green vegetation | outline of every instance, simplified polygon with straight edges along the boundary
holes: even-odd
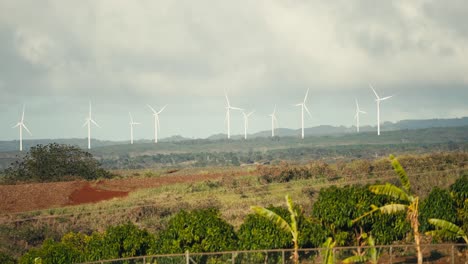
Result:
[[[99,163],[90,153],[86,152],[75,146],[61,145],[52,143],[47,145],[39,145],[32,147],[28,153],[21,159],[11,164],[9,168],[4,171],[5,177],[4,181],[8,183],[25,182],[50,182],[77,179],[82,179],[91,180],[101,178],[108,178],[112,175],[100,167]]]
[[[404,212],[393,214],[372,214],[353,224],[352,220],[366,213],[372,205],[380,207],[396,202],[404,203],[397,198],[372,192],[367,184],[382,182],[396,182],[403,175],[388,170],[393,167],[386,159],[372,161],[362,160],[340,163],[311,162],[304,165],[285,163],[272,166],[260,166],[251,174],[235,177],[228,175],[221,179],[197,183],[175,185],[143,190],[133,193],[125,200],[108,201],[96,204],[26,213],[15,216],[18,222],[0,225],[2,251],[8,252],[5,243],[12,247],[28,244],[22,251],[16,251],[16,255],[22,255],[23,263],[32,263],[34,258],[55,259],[50,263],[65,263],[72,258],[87,260],[95,260],[109,256],[134,256],[143,254],[166,253],[201,252],[237,249],[252,249],[293,248],[292,235],[265,218],[257,214],[248,214],[250,205],[261,205],[278,215],[288,224],[292,223],[291,214],[287,207],[278,207],[284,204],[284,195],[289,193],[295,203],[298,248],[310,248],[324,245],[325,238],[330,237],[328,246],[361,246],[377,244],[403,243],[412,237],[410,224]],[[428,155],[398,157],[399,161],[411,177],[412,182],[411,191],[415,190],[421,201],[420,220],[434,218],[433,210],[422,210],[426,200],[435,201],[447,196],[447,190],[451,197],[468,197],[468,179],[466,175],[467,153],[436,153]],[[456,218],[454,223],[463,229],[466,203],[454,198],[452,202]],[[329,250],[321,253],[321,257],[328,256],[330,260],[348,258],[350,254],[342,255]],[[365,250],[358,253],[370,261],[378,257],[378,252]],[[298,254],[300,260],[312,257]],[[460,241],[454,238],[445,237],[446,241]],[[105,245],[114,245],[105,250],[100,248]],[[61,255],[53,255],[52,252],[65,252]],[[127,221],[133,222],[138,226],[128,225]],[[261,253],[257,260],[263,263]],[[109,232],[112,228],[122,231]],[[157,177],[170,177],[170,175],[161,175]],[[22,218],[33,218],[24,222]],[[210,261],[200,258],[202,263]],[[273,175],[283,175],[279,179]]]
[[[400,188],[390,183],[386,183],[385,185],[373,185],[369,187],[370,191],[376,194],[384,195],[392,198],[396,200],[396,202],[392,201],[389,203],[379,207],[375,205],[371,205],[372,210],[353,220],[355,222],[377,211],[379,211],[384,214],[393,214],[401,212],[406,212],[406,216],[411,226],[416,247],[417,253],[418,264],[423,264],[423,257],[420,245],[421,238],[419,231],[419,197],[415,195],[411,192],[411,187],[409,179],[405,171],[399,162],[395,157],[391,156],[390,158],[393,169],[398,174],[402,187]],[[402,203],[395,203],[400,202]]]

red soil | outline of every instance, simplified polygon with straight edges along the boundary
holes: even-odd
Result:
[[[134,178],[103,180],[94,183],[83,181],[78,181],[47,183],[17,184],[19,185],[0,185],[0,214],[4,214],[16,212],[23,212],[71,205],[75,205],[87,203],[93,203],[114,198],[119,198],[127,196],[129,192],[140,189],[157,187],[170,184],[198,182],[208,180],[215,180],[224,177],[234,177],[246,174],[243,172],[236,172],[230,171],[223,173],[191,174],[168,174],[160,177],[142,178]]]
[[[100,201],[107,200],[118,197],[123,197],[127,196],[128,192],[120,191],[101,190],[94,188],[87,182],[83,187],[74,191],[69,197],[69,205],[76,205],[86,203],[91,203]]]

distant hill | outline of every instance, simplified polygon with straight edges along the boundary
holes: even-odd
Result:
[[[410,130],[443,127],[459,127],[468,126],[468,117],[462,117],[464,118],[444,119],[412,120],[403,120],[395,123],[389,122],[382,123],[381,129],[383,132],[387,131]],[[356,129],[354,126],[350,127],[340,126],[321,125],[320,126],[305,128],[306,137],[315,136],[334,136],[350,134],[354,134]],[[86,138],[72,138],[70,139],[51,139],[23,140],[23,146],[25,150],[38,144],[45,144],[54,143],[74,145],[84,148],[88,147]],[[190,139],[177,135],[166,138],[160,140],[161,143],[172,143],[188,141],[191,144],[200,144],[200,142],[226,140],[226,134],[220,133],[211,136],[205,139]],[[129,141],[109,141],[92,139],[92,143],[93,148],[124,145],[121,148],[127,148]],[[274,133],[280,137],[299,137],[300,133],[300,129],[278,128]],[[0,141],[0,152],[8,152],[12,151],[16,152],[19,144],[17,140],[11,141]],[[267,138],[271,137],[271,130],[267,130],[248,135],[248,139],[263,138]],[[360,132],[371,132],[376,131],[376,127],[372,126],[364,126],[360,127]],[[135,145],[139,145],[152,142],[152,140],[147,139],[135,141]],[[234,140],[243,138],[243,135],[234,135],[230,137]],[[151,150],[155,147],[151,145],[144,148]],[[130,148],[135,150],[135,147]]]

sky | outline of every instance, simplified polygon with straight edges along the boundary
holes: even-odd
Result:
[[[115,140],[129,140],[129,111],[140,125],[135,127],[135,139],[151,139],[153,135],[153,118],[147,103],[157,109],[168,105],[160,117],[160,138],[178,135],[191,138],[204,138],[213,134],[226,133],[224,90],[228,94],[232,105],[254,112],[249,121],[249,133],[271,129],[270,116],[276,104],[279,127],[298,129],[301,125],[300,108],[294,105],[301,102],[309,88],[307,105],[312,115],[305,118],[305,126],[332,125],[353,126],[356,100],[367,114],[360,117],[361,125],[376,125],[376,106],[370,83],[381,96],[395,96],[381,104],[381,120],[393,122],[404,119],[453,118],[468,116],[468,2],[463,0],[438,1],[434,0],[395,1],[349,0],[326,1],[316,0],[240,0],[236,1],[214,0],[140,0],[78,0],[0,0],[0,140],[18,139],[18,129],[11,128],[20,120],[23,105],[25,105],[25,123],[32,133],[24,139],[65,138],[85,138],[88,132],[83,125],[88,114],[88,102],[92,102],[93,118],[101,127],[92,129],[93,138]],[[243,120],[239,110],[231,114],[231,134],[243,134]]]

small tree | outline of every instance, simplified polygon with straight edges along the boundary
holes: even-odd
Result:
[[[288,209],[290,216],[291,223],[289,223],[283,218],[281,216],[270,210],[262,207],[256,206],[252,206],[251,209],[258,214],[268,219],[279,226],[279,227],[288,232],[292,235],[292,239],[294,246],[294,253],[293,257],[294,263],[298,263],[299,259],[298,250],[299,245],[298,242],[299,237],[298,224],[296,220],[298,216],[298,214],[294,207],[292,200],[288,195],[285,196]]]
[[[419,221],[418,216],[419,218],[419,197],[412,194],[410,182],[408,177],[405,171],[396,158],[391,154],[390,159],[394,171],[398,174],[402,186],[401,188],[389,183],[382,185],[373,185],[368,188],[372,193],[384,195],[397,200],[402,203],[396,203],[392,202],[388,204],[379,207],[372,205],[370,211],[352,221],[355,222],[378,211],[385,214],[393,214],[398,212],[405,211],[407,215],[407,219],[410,223],[412,229],[416,247],[418,264],[423,264],[423,256],[421,250],[420,244]]]
[[[65,180],[69,177],[77,177],[89,180],[100,178],[108,178],[112,175],[100,167],[99,162],[89,153],[75,146],[52,143],[47,145],[39,145],[32,147],[28,153],[20,160],[12,163],[10,167],[5,170],[5,174],[7,181],[13,182],[22,181],[36,181],[40,182],[57,181]]]

